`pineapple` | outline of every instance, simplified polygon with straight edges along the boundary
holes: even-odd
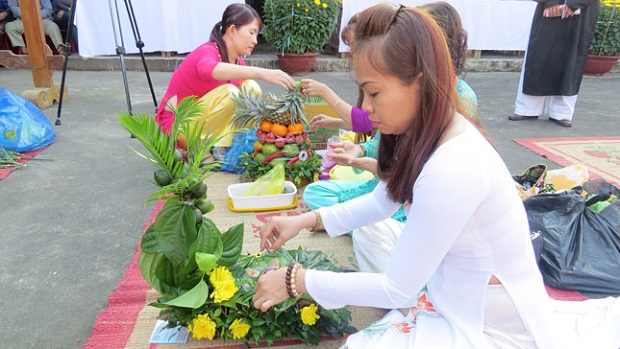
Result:
[[[246,127],[252,125],[258,125],[261,121],[265,119],[269,112],[265,104],[260,95],[255,92],[254,90],[246,88],[246,86],[242,85],[238,94],[232,97],[237,106],[235,113],[236,114],[232,119],[232,123],[238,127]]]
[[[270,95],[269,102],[266,106],[266,110],[268,111],[267,120],[286,126],[300,122],[306,127],[309,127],[308,123],[305,117],[304,110],[304,98],[299,88],[288,90],[284,95],[278,96]]]

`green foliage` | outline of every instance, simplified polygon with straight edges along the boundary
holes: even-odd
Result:
[[[292,164],[284,162],[285,178],[291,180],[298,186],[305,181],[312,182],[319,169],[321,166],[321,157],[314,152],[310,152],[310,158],[306,161],[301,161],[299,160]],[[250,181],[254,181],[258,178],[266,173],[274,167],[277,162],[273,161],[265,165],[262,160],[256,157],[251,153],[244,153],[239,156],[240,162],[239,166],[245,169],[244,175],[246,180]]]
[[[207,314],[216,325],[216,335],[225,340],[233,337],[231,327],[236,319],[252,326],[244,338],[246,344],[264,342],[272,344],[277,340],[294,336],[306,343],[318,344],[322,336],[342,336],[356,331],[349,325],[352,316],[347,308],[333,310],[317,309],[320,319],[312,326],[304,324],[300,316],[301,308],[313,302],[308,296],[298,299],[289,299],[266,312],[255,309],[251,303],[259,276],[269,268],[288,265],[294,261],[318,270],[338,270],[321,252],[293,251],[280,250],[274,253],[242,256],[244,228],[242,222],[222,233],[212,220],[202,216],[213,209],[207,205],[200,211],[198,203],[207,200],[207,186],[203,181],[218,163],[204,163],[208,160],[210,147],[218,140],[202,136],[202,130],[193,129],[190,120],[197,115],[200,107],[192,97],[181,101],[175,111],[175,121],[170,134],[164,134],[151,116],[119,114],[120,123],[141,142],[150,155],[139,154],[157,167],[153,181],[160,189],[151,195],[151,200],[163,200],[165,205],[142,237],[139,267],[144,279],[162,296],[150,305],[161,309],[160,318],[167,320],[170,327],[191,325],[198,315]],[[187,138],[187,163],[175,147],[180,133]]]
[[[296,54],[319,51],[329,40],[336,27],[336,23],[341,7],[341,0],[264,0],[264,20],[265,28],[264,35],[267,42],[277,51],[283,54],[292,52]]]
[[[598,20],[596,24],[594,36],[588,52],[592,55],[605,56],[620,56],[620,10],[618,7],[618,1],[610,0],[601,0],[601,5]]]

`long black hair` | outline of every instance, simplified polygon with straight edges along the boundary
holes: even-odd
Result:
[[[225,10],[222,16],[222,20],[214,25],[210,37],[210,41],[216,43],[223,62],[228,62],[228,51],[225,43],[223,37],[229,27],[233,25],[237,28],[239,28],[257,19],[259,23],[259,28],[262,27],[262,21],[258,13],[250,5],[244,4],[230,4]]]

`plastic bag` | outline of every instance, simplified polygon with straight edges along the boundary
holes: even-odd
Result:
[[[5,88],[0,88],[0,145],[7,150],[17,152],[26,152],[36,150],[44,147],[52,143],[55,139],[55,133],[52,125],[47,118],[38,107],[22,97],[14,94]]]
[[[254,143],[256,140],[256,128],[251,128],[246,131],[237,133],[234,137],[230,149],[226,153],[223,164],[220,166],[221,170],[239,174],[245,172],[244,168],[239,166],[240,161],[238,157],[247,152],[250,153],[254,150]]]
[[[269,171],[264,175],[258,178],[255,182],[244,194],[244,196],[258,196],[267,195],[282,194],[284,188],[285,182],[285,173],[283,164],[277,164]]]
[[[592,212],[585,203],[595,204],[581,193],[580,189],[561,192],[531,196],[523,202],[527,212],[531,231],[541,231],[544,242],[539,263],[540,269],[546,284],[557,288],[613,295],[620,295],[620,200],[615,200],[599,213]],[[619,189],[601,180],[586,182],[583,186],[589,197],[607,193],[618,196],[620,193]]]

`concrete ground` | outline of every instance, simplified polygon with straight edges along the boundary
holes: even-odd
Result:
[[[71,71],[67,73],[68,98],[62,106],[62,126],[55,126],[57,141],[36,158],[50,161],[32,160],[29,167],[18,170],[0,182],[0,341],[1,348],[81,348],[89,336],[97,314],[106,307],[108,297],[122,277],[136,248],[144,224],[153,206],[144,204],[146,197],[155,188],[145,180],[152,177],[153,168],[130,149],[140,144],[118,125],[116,113],[127,109],[122,76],[119,71]],[[493,139],[512,173],[519,173],[531,164],[544,163],[555,169],[559,166],[512,142],[516,138],[568,137],[583,136],[620,136],[620,74],[584,78],[572,128],[562,128],[544,119],[521,122],[510,122],[505,118],[512,113],[519,75],[514,72],[468,73],[465,79],[477,93],[479,104],[479,117]],[[127,74],[134,113],[154,113],[154,107],[144,72],[131,71]],[[357,89],[349,72],[314,72],[307,76],[326,83],[350,103],[356,102]],[[32,76],[29,70],[8,70],[0,68],[0,85],[18,94],[33,87]],[[162,98],[171,72],[151,72],[156,96]],[[43,111],[53,124],[57,115],[57,105]],[[266,91],[283,92],[277,87],[260,82]],[[60,74],[56,72],[55,81],[60,82]]]

